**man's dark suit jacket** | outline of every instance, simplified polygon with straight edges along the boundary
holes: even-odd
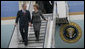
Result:
[[[29,23],[30,21],[31,23],[31,18],[30,13],[27,9],[25,14],[23,11],[22,13],[22,10],[20,10],[20,12],[19,10],[17,14],[16,21],[14,22],[18,23],[18,20],[21,25],[25,25]]]

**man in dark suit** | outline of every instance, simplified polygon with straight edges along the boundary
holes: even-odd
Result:
[[[26,7],[26,4],[23,4],[22,6],[22,10],[18,11],[15,23],[16,26],[19,20],[19,27],[22,38],[25,45],[26,47],[28,43],[28,30],[29,24],[31,27],[31,19],[30,12],[27,10],[26,9],[27,5]]]

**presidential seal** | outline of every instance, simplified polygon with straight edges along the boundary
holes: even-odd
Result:
[[[62,39],[66,42],[71,43],[77,42],[81,37],[82,33],[81,29],[79,25],[73,22],[71,22],[68,24],[62,25],[60,29],[60,33],[61,39]]]

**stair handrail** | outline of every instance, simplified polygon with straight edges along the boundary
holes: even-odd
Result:
[[[56,11],[56,3],[54,3],[53,14],[52,15],[53,19],[48,18],[47,28],[46,33],[44,45],[44,48],[55,48],[55,35],[56,23],[56,16],[57,18]]]
[[[46,30],[44,42],[43,47],[44,48],[48,47],[47,46],[47,44],[48,40],[46,39],[48,39],[50,26],[51,24],[50,25],[51,19],[49,16],[48,19]]]

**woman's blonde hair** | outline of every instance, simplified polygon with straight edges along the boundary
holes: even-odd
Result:
[[[37,7],[35,8],[39,9],[39,5],[38,4],[34,4],[33,7]]]

